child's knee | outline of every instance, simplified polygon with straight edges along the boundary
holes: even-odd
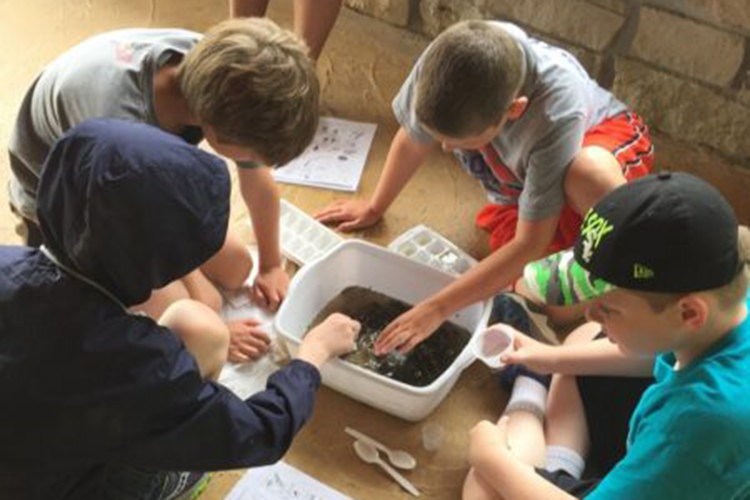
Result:
[[[621,165],[610,151],[598,146],[590,146],[582,149],[577,153],[570,165],[564,179],[564,190],[568,204],[578,213],[582,215],[608,193],[626,182]]]
[[[239,237],[239,236],[230,231],[224,244],[220,251],[211,259],[205,264],[201,268],[205,275],[215,284],[223,288],[230,290],[234,290],[240,288],[245,282],[250,274],[253,266],[253,262],[246,246]]]
[[[195,357],[204,378],[216,378],[227,358],[230,335],[228,328],[215,311],[204,304],[190,299],[184,299],[170,305],[159,320],[159,324],[169,329],[183,341],[188,351]]]

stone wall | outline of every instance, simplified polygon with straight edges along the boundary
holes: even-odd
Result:
[[[504,19],[518,24],[534,36],[566,48],[576,55],[598,81],[644,116],[652,127],[673,137],[712,148],[750,167],[750,0],[345,0],[350,8],[431,38],[455,22],[467,19]]]

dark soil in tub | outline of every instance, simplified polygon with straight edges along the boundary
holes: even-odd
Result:
[[[413,386],[422,387],[430,384],[449,368],[470,340],[471,334],[468,330],[449,322],[443,323],[437,331],[406,355],[395,352],[379,357],[374,355],[373,346],[375,341],[385,327],[394,319],[413,306],[378,292],[363,287],[353,286],[345,289],[335,297],[319,312],[310,325],[308,330],[317,325],[332,313],[343,313],[362,323],[362,329],[358,338],[356,350],[342,357],[346,361],[388,377]]]

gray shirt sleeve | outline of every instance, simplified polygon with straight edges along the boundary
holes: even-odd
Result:
[[[393,100],[392,107],[394,114],[398,122],[409,134],[412,138],[421,143],[431,144],[436,142],[432,136],[425,130],[418,120],[415,112],[416,84],[421,66],[421,58],[417,62],[405,81],[395,99]]]
[[[519,218],[527,220],[539,220],[559,214],[566,201],[564,190],[564,179],[569,165],[580,150],[585,132],[585,117],[575,114],[555,123],[538,143],[529,156],[529,161],[523,190],[519,199]]]

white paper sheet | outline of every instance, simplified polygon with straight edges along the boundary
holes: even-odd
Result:
[[[284,462],[279,462],[271,466],[250,469],[234,487],[225,500],[353,500]]]
[[[279,365],[273,361],[278,358],[278,342],[273,327],[274,314],[268,312],[257,306],[250,301],[246,293],[244,291],[231,295],[225,295],[225,303],[221,313],[222,317],[226,322],[248,318],[256,319],[261,322],[261,326],[271,339],[272,343],[271,351],[257,361],[250,363],[237,364],[227,363],[224,367],[219,377],[219,383],[225,386],[242,399],[246,399],[256,393],[265,389],[267,380],[270,375],[279,369]],[[257,266],[253,266],[253,270],[245,284],[248,288],[253,282],[257,273]],[[258,262],[257,249],[253,248],[249,250],[254,262]]]
[[[376,128],[375,124],[357,122],[327,117],[322,117],[317,132],[310,146],[296,159],[273,171],[274,178],[279,182],[312,186],[352,192],[357,190],[361,176],[372,142]]]

